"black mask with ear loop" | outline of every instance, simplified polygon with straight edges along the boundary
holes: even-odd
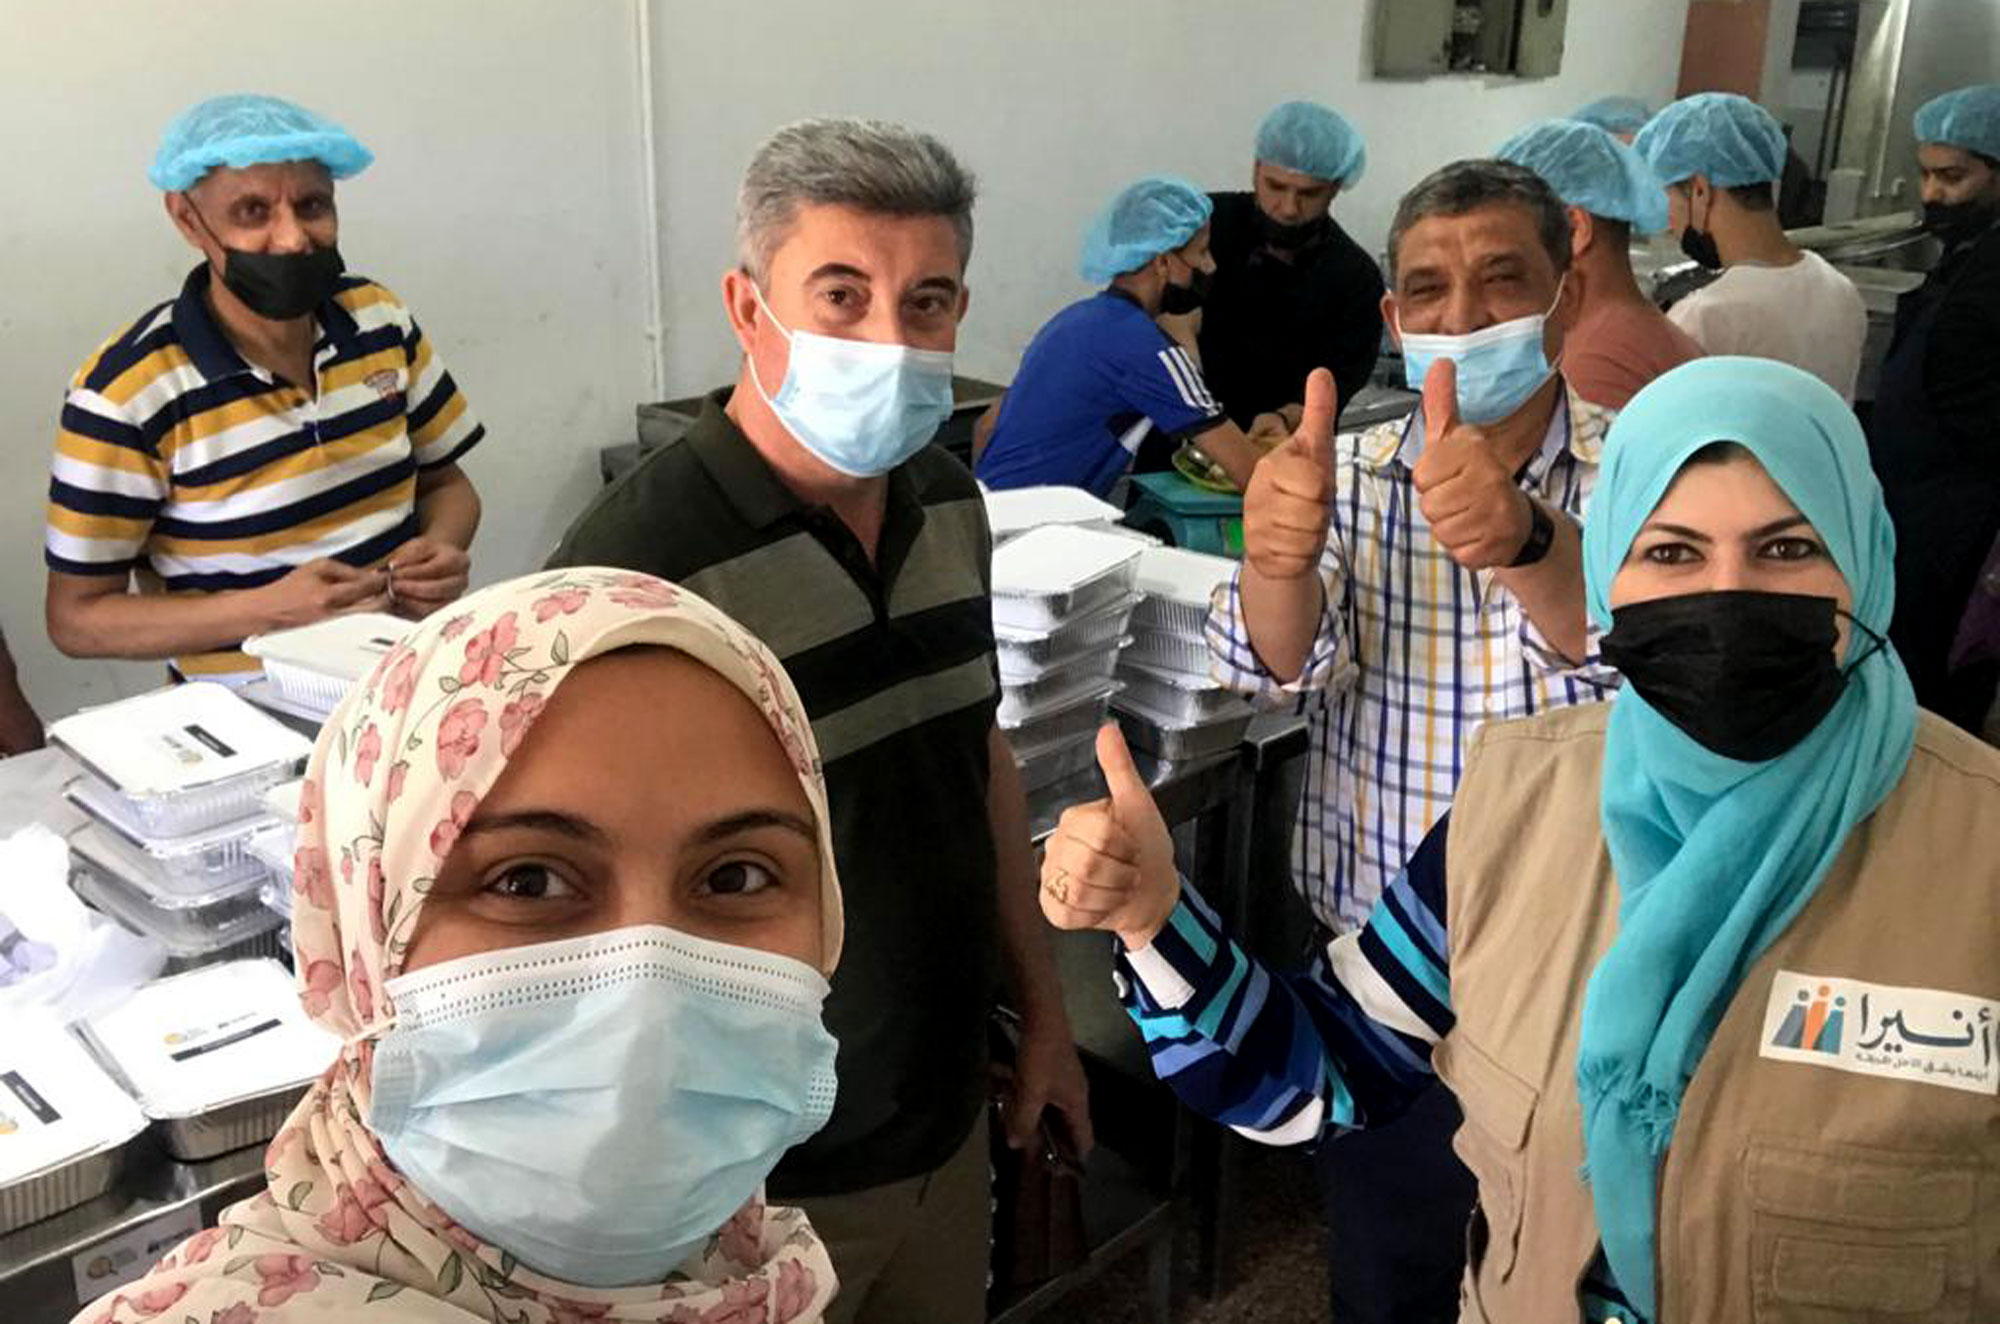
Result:
[[[1612,629],[1601,641],[1602,655],[1660,715],[1712,752],[1745,762],[1765,762],[1787,752],[1814,730],[1838,702],[1851,675],[1888,641],[1826,597],[1729,589],[1655,599],[1615,609]],[[1870,641],[1843,667],[1835,658],[1838,612]]]
[[[306,316],[332,295],[345,266],[336,245],[311,248],[301,253],[255,253],[223,246],[189,195],[182,195],[203,229],[225,254],[222,282],[251,312],[273,321],[286,321]]]
[[[1724,264],[1712,232],[1695,228],[1692,217],[1693,195],[1691,186],[1688,192],[1689,223],[1680,231],[1679,244],[1684,255],[1708,270],[1720,270]]]
[[[1190,280],[1185,284],[1168,283],[1164,288],[1161,298],[1161,312],[1166,315],[1183,316],[1197,311],[1204,303],[1210,288],[1211,278],[1208,271],[1191,267]]]

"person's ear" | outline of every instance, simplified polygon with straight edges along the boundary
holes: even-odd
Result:
[[[187,243],[208,257],[207,237],[200,227],[198,216],[194,214],[192,202],[183,191],[171,191],[162,194],[164,209],[170,220]]]
[[[757,321],[763,314],[753,277],[738,266],[725,272],[721,281],[721,289],[727,318],[743,352],[747,354],[751,352]]]
[[[1380,310],[1383,323],[1388,329],[1399,351],[1401,350],[1401,337],[1396,298],[1393,292],[1385,291],[1380,302]]]
[[[1714,190],[1706,175],[1697,174],[1688,181],[1689,213],[1689,222],[1695,229],[1706,232],[1710,227],[1714,202]],[[1697,210],[1700,214],[1700,220],[1696,221]]]
[[[1570,223],[1570,251],[1572,260],[1581,258],[1590,247],[1595,237],[1593,217],[1585,209],[1575,206],[1566,208]]]

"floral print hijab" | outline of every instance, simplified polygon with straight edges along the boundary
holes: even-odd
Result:
[[[665,1284],[596,1290],[545,1279],[457,1224],[395,1171],[366,1127],[373,1042],[394,1019],[383,985],[398,972],[437,870],[554,691],[580,662],[625,646],[656,645],[683,651],[730,681],[759,707],[793,762],[818,824],[826,973],[837,960],[843,924],[820,762],[803,706],[782,668],[764,646],[710,604],[660,579],[608,569],[579,568],[527,577],[484,589],[418,626],[336,710],[321,733],[308,767],[295,867],[294,938],[300,995],[311,1017],[347,1042],[340,1059],[308,1093],[266,1153],[267,1190],[223,1212],[220,1225],[182,1244],[141,1281],[86,1309],[80,1323],[261,1324],[307,1316],[389,1322],[503,1321],[507,1324],[577,1324],[581,1321],[660,1321],[669,1324],[805,1324],[819,1319],[836,1286],[828,1255],[800,1212],[751,1201]]]

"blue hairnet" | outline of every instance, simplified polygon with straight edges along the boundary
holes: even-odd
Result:
[[[1709,92],[1693,95],[1668,105],[1640,130],[1633,145],[1665,185],[1677,185],[1700,173],[1716,188],[1733,188],[1778,180],[1782,176],[1787,154],[1786,140],[1777,119],[1754,102],[1737,94]]]
[[[1278,106],[1265,117],[1257,133],[1255,154],[1258,161],[1345,186],[1358,182],[1365,168],[1366,154],[1361,136],[1344,118],[1330,108],[1308,101],[1289,101]]]
[[[1591,102],[1573,112],[1567,118],[1574,121],[1594,125],[1614,134],[1636,133],[1651,117],[1652,112],[1646,103],[1636,98],[1625,96],[1609,96]]]
[[[215,166],[238,168],[256,164],[311,160],[322,164],[336,180],[348,178],[367,168],[374,155],[340,126],[306,109],[274,97],[254,94],[232,94],[210,98],[184,111],[168,125],[148,177],[155,186],[169,192],[190,188]]]
[[[1668,227],[1668,206],[1663,184],[1639,155],[1599,125],[1569,120],[1548,120],[1525,128],[1504,143],[1494,155],[1524,167],[1541,177],[1567,205],[1579,207],[1592,215],[1630,223],[1638,232],[1650,234]]]
[[[1925,103],[1915,114],[1915,135],[1919,144],[1942,144],[1977,153],[1991,159],[2000,159],[2000,83],[1966,87],[1946,93]]]
[[[1079,267],[1084,280],[1100,284],[1137,269],[1160,254],[1176,250],[1193,238],[1208,221],[1213,207],[1207,195],[1188,182],[1171,176],[1149,176],[1125,188],[1093,221],[1085,235]]]

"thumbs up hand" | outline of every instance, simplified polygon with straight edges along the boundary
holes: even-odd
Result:
[[[1097,733],[1097,757],[1109,789],[1109,797],[1065,810],[1044,854],[1040,895],[1044,914],[1052,925],[1063,930],[1095,929],[1118,934],[1129,950],[1147,946],[1165,923],[1179,899],[1180,885],[1169,831],[1116,725],[1108,724]]]
[[[1298,579],[1316,573],[1328,536],[1333,496],[1333,440],[1338,398],[1331,372],[1316,368],[1307,381],[1301,423],[1295,432],[1258,462],[1244,497],[1245,558],[1258,574],[1270,580]]]
[[[1472,571],[1511,564],[1529,538],[1533,525],[1529,498],[1494,453],[1482,428],[1460,421],[1456,396],[1456,364],[1439,358],[1427,373],[1423,390],[1424,446],[1412,475],[1421,511],[1435,538],[1455,562]]]

